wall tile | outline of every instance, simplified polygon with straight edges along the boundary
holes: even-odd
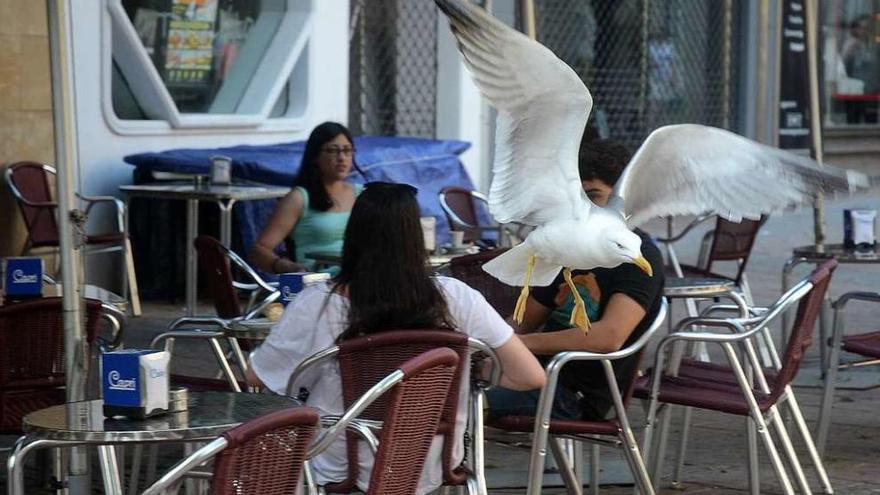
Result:
[[[8,111],[17,110],[20,105],[20,64],[21,41],[20,36],[0,35],[0,68],[0,111]],[[0,0],[2,2],[7,0]]]
[[[51,79],[48,38],[44,36],[32,35],[26,35],[21,37],[20,78],[20,87],[21,109],[26,110],[36,110],[43,111],[52,109],[51,92]]]

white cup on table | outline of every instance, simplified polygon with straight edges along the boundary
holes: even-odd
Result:
[[[464,247],[464,237],[465,231],[451,231],[451,240],[453,249],[460,249]]]

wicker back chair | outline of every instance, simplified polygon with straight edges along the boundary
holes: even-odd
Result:
[[[484,264],[507,251],[509,248],[501,248],[470,255],[456,257],[451,260],[449,267],[452,277],[459,279],[482,294],[493,308],[504,318],[512,316],[521,288],[507,285],[493,277],[482,269]]]
[[[455,427],[461,389],[465,365],[458,367],[444,402],[436,433],[443,436],[442,461],[444,484],[458,486],[474,483],[484,487],[482,440],[482,391],[497,384],[500,373],[497,358],[488,346],[462,333],[446,330],[395,330],[351,339],[317,353],[301,363],[289,379],[287,390],[288,395],[294,392],[292,388],[298,377],[311,367],[330,359],[338,360],[343,390],[343,400],[346,408],[350,407],[373,386],[402,363],[428,350],[444,347],[452,349],[463,363],[469,362],[471,351],[479,351],[494,362],[492,377],[487,381],[475,380],[470,393],[469,413],[473,422],[468,466],[453,464],[453,449],[455,442]],[[347,450],[349,471],[346,480],[326,485],[324,489],[330,493],[347,493],[354,489],[358,473],[358,435],[349,432]],[[361,418],[371,420],[383,420],[389,409],[389,398],[381,398],[363,411]]]
[[[317,410],[307,407],[298,407],[278,411],[256,418],[226,432],[219,438],[201,448],[179,463],[143,493],[147,495],[157,495],[173,488],[189,470],[212,458],[216,458],[213,469],[211,494],[216,495],[285,495],[295,493],[301,482],[303,467],[310,443],[318,427],[319,417]]]
[[[36,410],[63,403],[65,399],[65,382],[64,341],[62,299],[57,297],[12,303],[0,307],[0,433],[20,433],[22,417]],[[95,343],[99,323],[101,319],[102,305],[100,301],[86,300],[84,313],[86,340],[90,347]]]

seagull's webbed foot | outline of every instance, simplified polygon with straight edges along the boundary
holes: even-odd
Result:
[[[569,287],[573,297],[575,306],[572,312],[570,320],[570,324],[581,329],[585,334],[589,332],[590,324],[586,311],[585,304],[572,279],[571,269],[567,267],[562,270],[563,272],[564,278]]]
[[[517,324],[521,324],[524,318],[525,311],[528,298],[530,281],[536,262],[536,257],[533,253],[529,258],[525,276],[524,284],[514,310],[513,316],[514,320]]]

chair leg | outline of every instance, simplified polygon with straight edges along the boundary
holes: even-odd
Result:
[[[784,453],[793,469],[796,481],[802,493],[810,494],[812,491],[806,477],[796,451],[793,446],[784,421],[782,419],[776,406],[772,406],[769,411],[770,420],[776,429],[777,436],[779,437]]]
[[[567,456],[562,447],[559,439],[551,435],[548,439],[552,454],[557,466],[559,473],[563,480],[569,494],[579,495],[583,495],[582,483],[577,478]]]
[[[481,495],[488,495],[485,473],[485,455],[484,426],[483,409],[485,397],[482,390],[475,390],[472,394],[472,409],[471,414],[473,425],[471,438],[472,440],[472,469],[474,472],[474,479],[476,491],[472,491],[469,479],[469,485],[468,490],[470,494]]]
[[[590,474],[589,483],[591,495],[599,495],[600,477],[600,446],[592,443],[590,451]]]
[[[628,420],[626,426],[619,431],[619,438],[622,444],[621,448],[634,479],[635,493],[642,495],[654,495],[655,491],[643,458],[631,429],[628,426]],[[597,480],[595,494],[599,493],[598,481]],[[596,446],[597,454],[598,456],[598,446]],[[598,479],[598,471],[596,475]]]
[[[756,431],[763,443],[765,448],[783,491],[787,495],[794,495],[794,491],[789,477],[782,462],[781,458],[773,440],[768,430],[767,425],[759,410],[757,414],[752,413],[751,417],[756,424]]]
[[[832,340],[830,345],[827,368],[824,379],[823,395],[819,413],[816,436],[816,445],[819,456],[823,455],[827,442],[827,436],[831,421],[831,415],[840,360],[841,345],[845,327],[843,313],[837,309],[834,313],[834,320],[832,330]],[[825,346],[825,341],[820,343]]]
[[[129,479],[128,494],[131,495],[135,495],[138,493],[138,489],[140,478],[141,463],[143,454],[143,444],[136,444],[133,449],[131,466]]]
[[[760,495],[760,467],[758,453],[758,444],[756,424],[749,416],[745,418],[747,430],[748,469],[749,495]]]
[[[654,425],[657,420],[657,412],[659,404],[655,397],[649,400],[648,410],[646,411],[645,426],[642,443],[643,461],[647,466],[652,475],[653,485],[656,489],[659,480],[650,469],[651,469],[653,459],[657,454],[652,443],[653,439]]]
[[[233,391],[237,392],[241,392],[240,386],[230,365],[221,347],[218,339],[214,338],[207,339],[208,340],[213,350],[218,361],[218,363],[226,377]]]
[[[663,466],[665,458],[673,406],[667,403],[660,415],[658,431],[654,449],[654,454],[648,468],[653,485],[655,491],[659,491],[660,484],[663,474]]]
[[[132,311],[133,316],[140,316],[142,312],[139,296],[139,292],[136,277],[130,239],[126,238],[124,241],[123,254],[125,266],[123,273],[123,286],[129,288]]]
[[[122,483],[120,477],[116,453],[113,446],[105,446],[98,446],[98,454],[102,475],[104,482],[104,487],[105,493],[122,495]]]
[[[791,415],[805,445],[809,454],[817,476],[823,488],[824,493],[829,494],[833,493],[833,489],[826,471],[820,454],[813,440],[801,410],[790,386],[786,389],[786,395],[783,399],[788,405]]]
[[[686,454],[687,444],[689,440],[689,432],[692,419],[692,415],[693,411],[691,407],[684,407],[683,415],[682,419],[681,436],[676,457],[676,463],[673,474],[672,481],[672,486],[677,488],[682,486],[682,475]]]

